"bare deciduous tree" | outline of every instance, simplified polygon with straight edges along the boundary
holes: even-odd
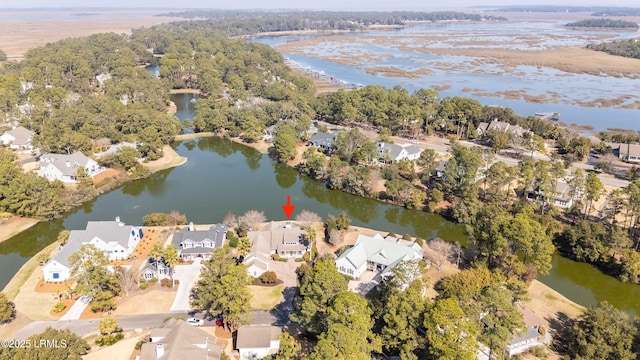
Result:
[[[126,297],[132,291],[136,289],[140,286],[140,276],[139,271],[141,262],[138,260],[133,262],[128,269],[121,266],[115,266],[114,271],[116,278],[120,281],[120,286]]]
[[[173,225],[171,226],[183,225],[187,224],[187,220],[186,215],[182,214],[175,210],[170,212],[167,216],[167,220],[168,224]]]
[[[454,245],[439,238],[436,238],[428,243],[429,250],[427,256],[436,267],[438,271],[442,271],[442,266],[448,261],[454,260]]]
[[[329,238],[328,241],[331,245],[338,246],[342,244],[343,240],[343,236],[341,232],[335,229],[332,229],[329,234]]]
[[[306,228],[315,223],[318,223],[323,221],[322,219],[317,213],[306,210],[302,210],[299,214],[296,215],[295,220],[299,222],[303,228]]]
[[[266,217],[263,212],[260,212],[256,210],[249,210],[243,215],[238,218],[242,228],[246,230],[253,230],[261,223],[266,222]]]
[[[228,228],[233,228],[233,227],[238,225],[238,220],[237,216],[233,213],[232,212],[228,212],[225,216],[222,222],[222,224],[226,226]]]

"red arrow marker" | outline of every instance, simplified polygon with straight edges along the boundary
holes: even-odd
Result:
[[[282,206],[284,213],[288,220],[291,216],[295,208],[295,206],[291,205],[290,201],[290,197],[288,194],[287,199],[287,204]]]

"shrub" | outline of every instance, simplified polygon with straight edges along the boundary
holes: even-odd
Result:
[[[301,262],[306,261],[301,257],[297,258],[296,257],[294,261],[297,262]]]
[[[140,282],[140,289],[142,290],[146,290],[149,286],[149,284],[146,279],[142,279]]]
[[[163,278],[160,282],[161,286],[164,287],[172,287],[172,283],[171,279],[167,278]]]
[[[238,234],[239,237],[246,237],[247,235],[247,231],[245,230],[241,230]]]
[[[152,213],[143,217],[143,225],[148,226],[160,226],[167,225],[168,221],[167,214],[161,213]]]
[[[273,260],[276,261],[280,261],[280,255],[278,254],[273,254],[272,257]]]
[[[312,255],[308,252],[305,252],[302,258],[304,262],[305,261],[309,261],[311,256]]]
[[[178,281],[180,280],[176,279],[174,281],[174,285],[177,286],[178,286],[180,282]]]
[[[397,238],[397,235],[395,233],[391,232],[390,231],[387,235],[387,237],[392,237]]]
[[[412,239],[411,235],[407,233],[408,234],[404,234],[402,238],[402,239],[407,241],[411,241]]]
[[[278,261],[283,262],[287,262],[289,259],[285,257],[280,257],[278,260]]]
[[[62,312],[66,307],[66,306],[63,302],[59,301],[53,306],[53,312],[58,313]]]
[[[277,282],[277,276],[275,272],[271,271],[267,271],[261,275],[259,279],[264,284],[272,284]]]
[[[237,247],[239,243],[239,239],[236,237],[234,237],[229,240],[229,246],[233,248],[235,248]]]
[[[548,358],[548,355],[545,347],[543,346],[536,346],[532,348],[528,351],[532,354],[537,358],[541,358],[545,359]]]
[[[318,254],[318,250],[316,246],[315,247],[315,243],[311,250],[311,258],[315,260],[317,258]]]
[[[116,343],[120,340],[124,338],[124,335],[121,333],[115,333],[117,334],[112,334],[101,336],[96,339],[96,345],[101,346],[110,346]]]
[[[158,282],[158,278],[154,277],[148,281],[152,283],[156,283]]]
[[[419,246],[423,246],[424,242],[424,240],[423,239],[418,237],[418,239],[417,237],[415,243],[419,245]]]

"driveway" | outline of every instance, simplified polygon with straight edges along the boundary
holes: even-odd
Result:
[[[189,300],[192,288],[198,280],[202,266],[201,259],[196,259],[193,264],[183,265],[176,265],[174,273],[174,279],[180,280],[179,281],[178,289],[173,303],[170,308],[170,312],[181,312],[190,310]]]
[[[367,293],[381,282],[381,278],[379,274],[369,270],[366,270],[360,277],[358,280],[353,280],[349,281],[348,286],[349,290],[358,293],[364,297]]]
[[[58,320],[60,321],[71,320],[75,320],[80,319],[81,314],[91,301],[91,298],[87,298],[86,296],[82,296],[76,300],[69,310]]]
[[[303,263],[301,262],[295,262],[294,259],[290,259],[286,262],[270,260],[269,266],[269,270],[275,272],[278,278],[284,282],[285,287],[297,287],[297,276],[296,271],[298,267]]]

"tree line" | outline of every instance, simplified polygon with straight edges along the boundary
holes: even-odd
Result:
[[[407,21],[431,21],[431,22],[452,20],[465,21],[506,21],[506,18],[491,15],[479,14],[471,14],[453,11],[423,12],[396,11],[392,12],[350,12],[328,11],[301,12],[291,11],[265,14],[265,12],[229,10],[192,10],[180,12],[170,12],[160,16],[172,16],[185,18],[212,19],[208,23],[216,29],[229,36],[252,35],[267,32],[307,30],[318,30],[322,31],[335,30],[346,30],[350,31],[363,30],[372,25],[405,25]],[[188,22],[182,22],[181,26],[193,25]]]
[[[607,18],[599,18],[595,19],[585,19],[574,22],[569,23],[564,26],[578,28],[582,27],[589,28],[600,28],[623,29],[637,29],[640,27],[637,23],[629,21],[609,19]]]
[[[625,40],[621,40],[608,42],[604,42],[597,44],[587,44],[587,48],[592,50],[605,52],[611,55],[621,56],[626,57],[640,59],[640,42],[636,39],[627,39]]]

